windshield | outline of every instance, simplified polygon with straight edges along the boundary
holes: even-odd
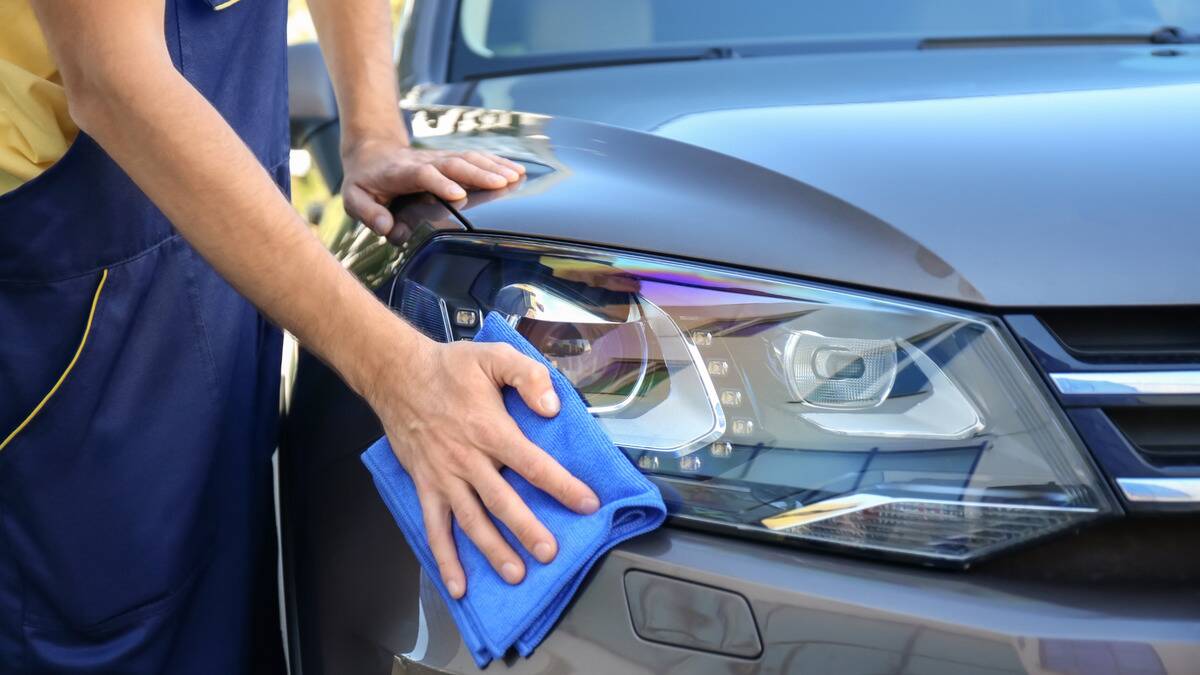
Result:
[[[1200,24],[1200,0],[895,0],[461,0],[454,70],[459,77],[483,76],[492,73],[542,69],[622,59],[635,55],[686,56],[686,49],[734,50],[740,55],[752,55],[755,46],[786,43],[795,46],[840,43],[846,46],[911,42],[940,38],[1118,35],[1146,35],[1167,25],[1195,30]]]

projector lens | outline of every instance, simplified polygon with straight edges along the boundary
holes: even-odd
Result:
[[[782,356],[788,375],[787,386],[794,400],[816,407],[845,408],[870,408],[879,405],[888,395],[895,379],[897,362],[895,342],[888,340],[867,340],[851,338],[829,338],[810,331],[798,331],[787,337]]]

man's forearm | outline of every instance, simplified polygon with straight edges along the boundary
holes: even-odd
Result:
[[[251,301],[339,371],[356,390],[365,394],[378,367],[367,361],[384,359],[390,352],[379,347],[386,343],[399,350],[418,337],[370,294],[321,245],[251,153],[207,101],[171,69],[160,72],[161,82],[144,95],[102,105],[85,126],[160,208],[180,232],[215,269]],[[187,137],[179,129],[189,129]]]
[[[391,16],[388,0],[309,0],[309,7],[319,34],[321,49],[334,85],[340,116],[343,147],[348,147],[361,139],[383,136],[407,140],[407,134],[398,112],[398,91],[392,52]]]
[[[338,264],[310,232],[263,168],[218,112],[175,70],[164,47],[151,35],[140,35],[135,28],[121,40],[96,46],[105,58],[88,63],[66,56],[63,67],[74,119],[93,136],[216,270],[257,306],[333,365],[357,391],[364,394],[384,362],[424,339],[385,308]],[[137,71],[137,79],[125,76]]]

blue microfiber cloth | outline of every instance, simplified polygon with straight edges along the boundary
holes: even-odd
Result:
[[[562,405],[558,416],[545,419],[526,406],[515,390],[506,387],[502,393],[507,410],[527,437],[593,490],[602,504],[596,513],[585,516],[574,513],[506,467],[501,473],[558,541],[558,554],[550,564],[540,564],[498,520],[493,522],[525,562],[526,576],[520,584],[509,585],[493,570],[486,558],[455,524],[452,528],[460,560],[467,577],[467,592],[461,600],[453,600],[445,588],[426,539],[420,505],[412,481],[393,454],[386,437],[379,439],[361,457],[373,476],[379,492],[428,575],[447,604],[468,647],[481,668],[515,645],[521,656],[528,656],[553,626],[576,591],[586,573],[600,557],[619,542],[657,528],[667,515],[659,490],[643,476],[605,434],[569,381],[543,358],[541,354],[499,316],[490,313],[474,340],[485,342],[505,342],[547,366]]]

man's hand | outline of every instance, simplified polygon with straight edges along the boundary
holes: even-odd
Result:
[[[346,211],[352,217],[361,221],[378,234],[388,236],[394,225],[393,217],[385,206],[396,195],[427,191],[447,201],[456,201],[466,197],[465,188],[492,189],[503,188],[520,179],[525,170],[520,164],[488,153],[472,152],[457,152],[411,149],[404,138],[396,137],[358,141],[348,144],[343,154],[344,176],[342,190]]]
[[[466,580],[451,532],[451,514],[504,580],[515,585],[525,574],[524,565],[488,517],[488,511],[504,524],[536,559],[546,564],[558,553],[555,540],[499,472],[500,465],[508,466],[571,510],[587,515],[599,507],[598,499],[590,489],[524,436],[505,409],[499,388],[505,385],[515,388],[527,405],[542,416],[554,416],[561,407],[545,367],[505,344],[437,343],[425,340],[401,366],[384,372],[368,393],[368,400],[381,417],[395,454],[414,481],[422,507],[428,540],[447,590],[455,598],[463,597]]]

